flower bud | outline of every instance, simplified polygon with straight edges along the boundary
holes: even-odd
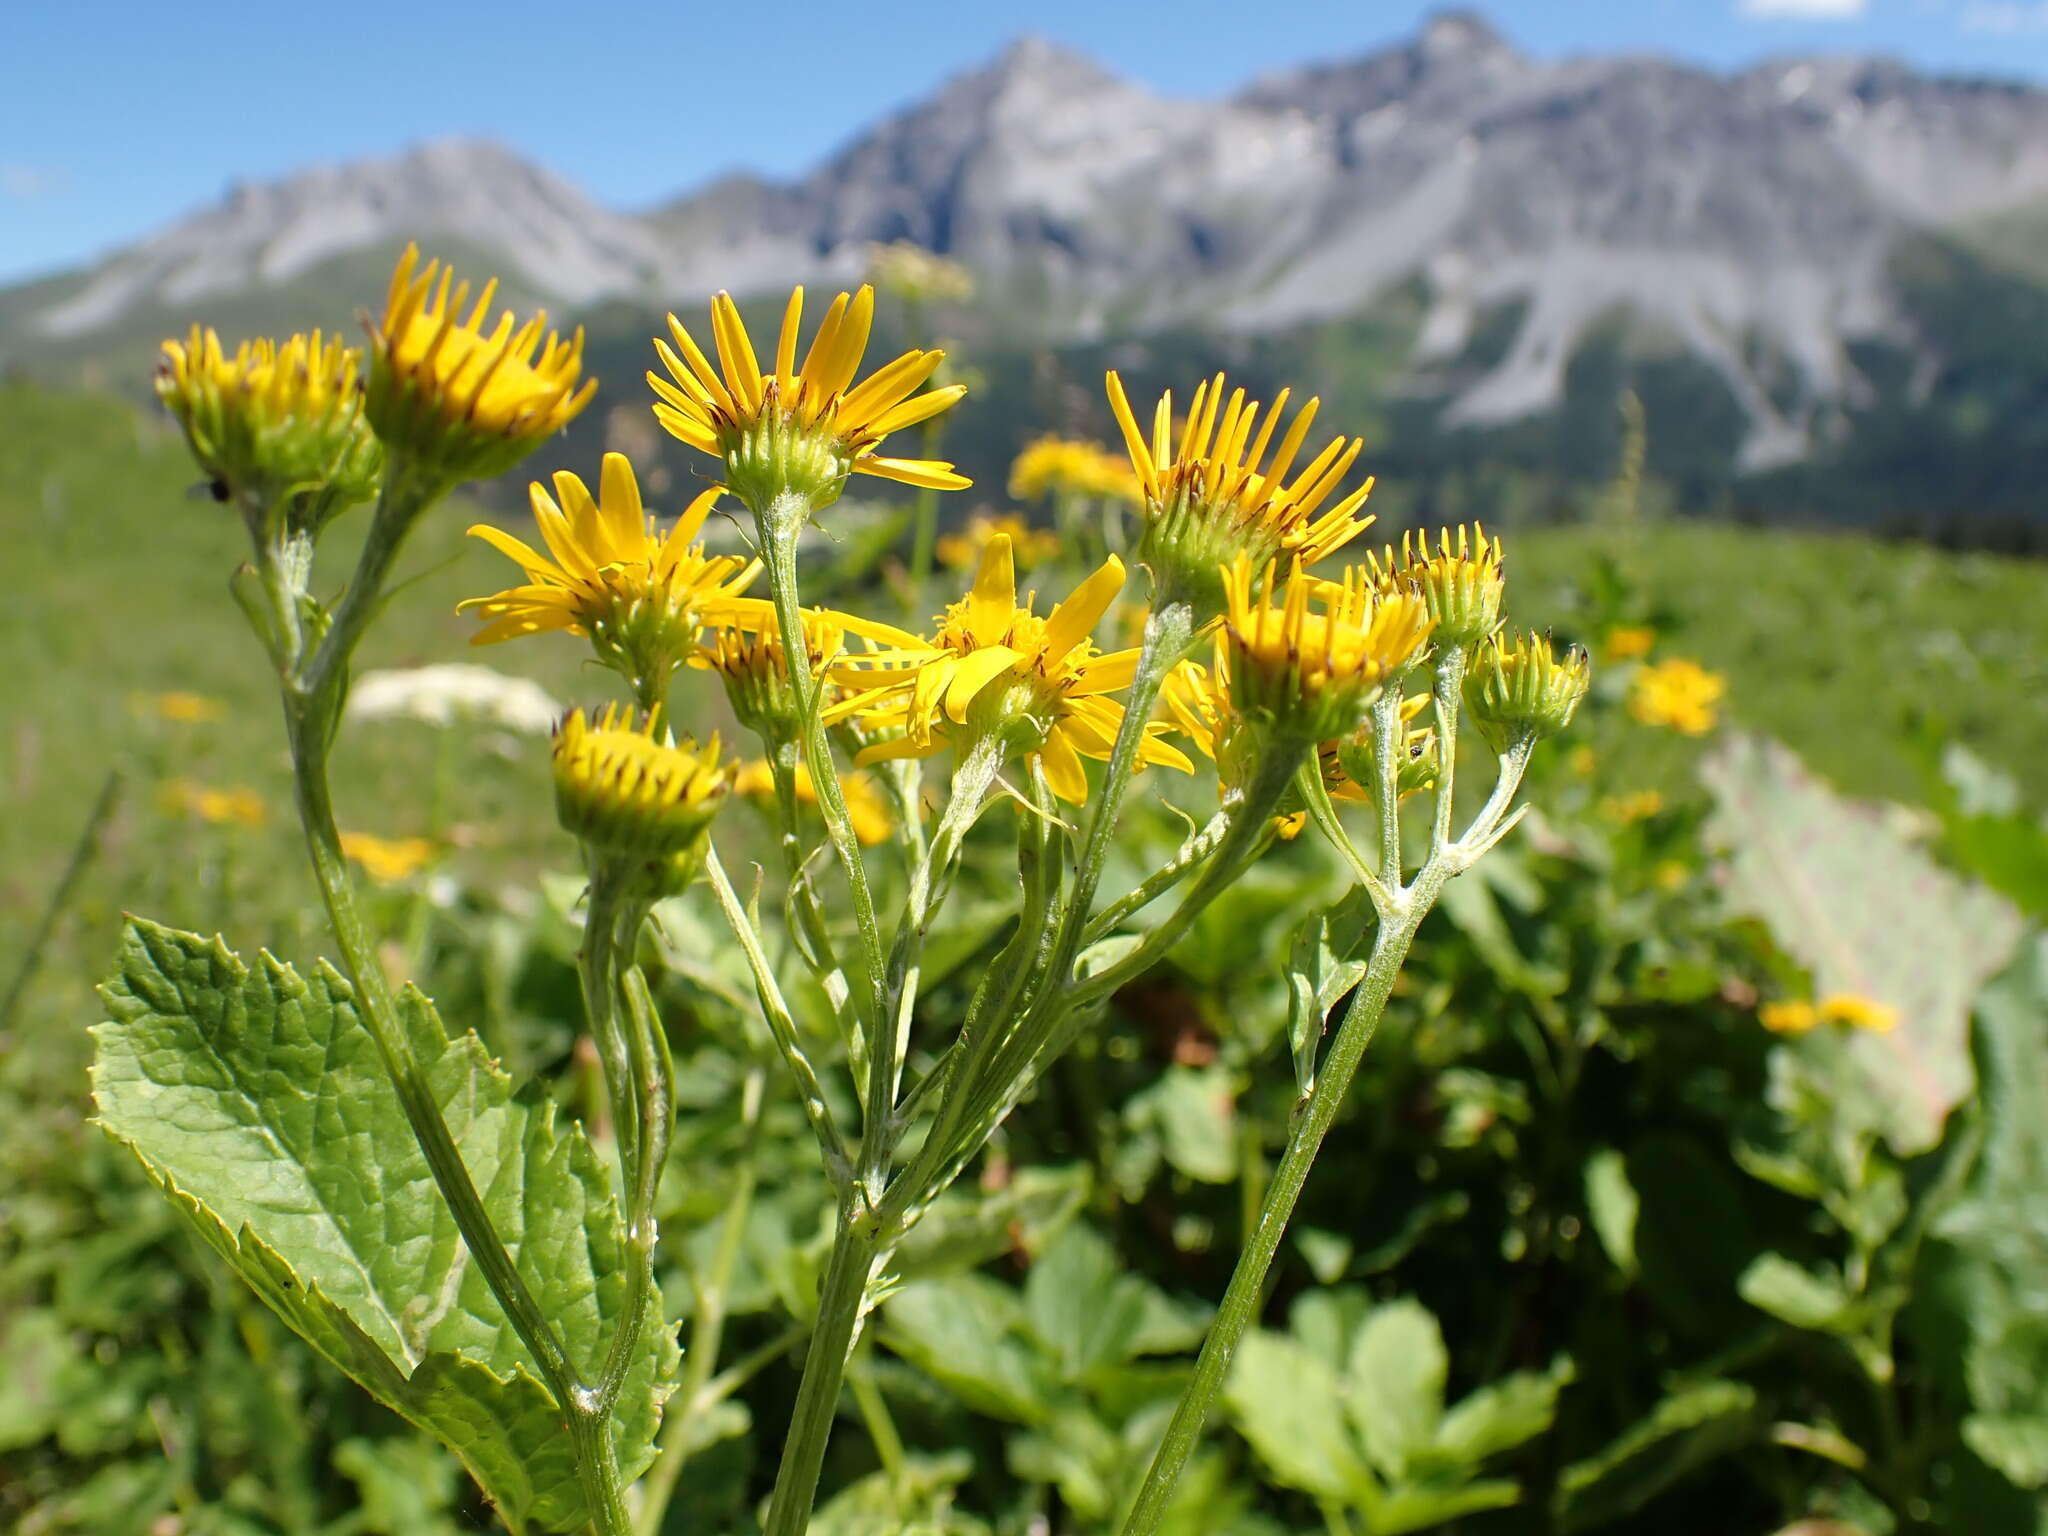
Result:
[[[1498,753],[1522,737],[1545,738],[1565,730],[1590,683],[1590,664],[1586,651],[1574,645],[1557,657],[1548,638],[1531,634],[1510,641],[1498,635],[1480,651],[1466,681],[1465,704],[1479,730]]]
[[[732,768],[720,760],[716,737],[700,748],[693,742],[670,743],[653,713],[635,724],[633,712],[610,706],[594,720],[579,709],[571,712],[556,734],[552,759],[558,816],[563,826],[598,856],[638,867],[643,883],[660,894],[679,889],[694,875],[708,828],[728,792]]]
[[[418,247],[409,246],[394,270],[384,314],[371,330],[372,359],[366,414],[388,450],[411,460],[427,478],[446,483],[491,477],[510,469],[577,415],[595,393],[596,380],[582,380],[582,330],[566,340],[546,328],[545,311],[516,327],[511,311],[504,312],[490,332],[483,330],[496,289],[495,279],[485,285],[466,321],[458,318],[471,293],[468,282],[454,284],[452,271],[434,260],[418,271]]]
[[[1499,622],[1504,592],[1501,545],[1497,538],[1489,542],[1478,523],[1454,530],[1439,530],[1433,551],[1428,533],[1404,532],[1398,553],[1390,546],[1367,562],[1372,582],[1386,590],[1412,589],[1424,598],[1432,621],[1434,642],[1440,647],[1473,645],[1491,635]]]
[[[772,746],[796,740],[801,730],[801,714],[787,656],[772,613],[743,627],[722,627],[698,653],[693,663],[717,673],[737,720]],[[819,674],[840,654],[844,638],[840,627],[822,610],[810,610],[801,615],[805,643],[812,673]]]
[[[194,326],[185,342],[165,341],[156,379],[157,395],[178,420],[196,460],[226,498],[263,517],[280,512],[293,532],[315,533],[335,513],[374,496],[383,457],[364,419],[360,353],[318,333],[294,335],[281,344],[264,339],[243,342],[230,358],[213,330]]]

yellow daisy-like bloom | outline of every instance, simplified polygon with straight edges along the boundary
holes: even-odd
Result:
[[[1765,1003],[1758,1009],[1758,1022],[1767,1030],[1777,1034],[1796,1035],[1810,1032],[1821,1021],[1812,1003],[1794,999]]]
[[[865,285],[852,295],[842,292],[832,302],[800,366],[796,359],[804,290],[794,289],[785,311],[771,370],[763,373],[732,296],[721,291],[711,302],[711,324],[718,364],[715,368],[674,314],[667,317],[675,348],[657,338],[654,344],[669,377],[649,371],[646,378],[659,398],[654,414],[670,435],[724,462],[732,489],[758,514],[784,490],[800,494],[814,511],[836,499],[849,473],[861,473],[921,487],[958,490],[972,483],[944,462],[881,456],[876,449],[889,434],[939,415],[966,392],[957,384],[916,395],[943,359],[942,351],[909,351],[854,386],[873,322],[873,288]]]
[[[578,708],[570,713],[556,735],[552,756],[558,815],[565,829],[591,845],[606,851],[657,862],[695,849],[729,789],[733,765],[720,761],[720,745],[715,735],[702,748],[687,740],[672,743],[660,725],[659,710],[640,717],[614,704],[594,719]]]
[[[220,788],[182,779],[167,781],[159,792],[160,801],[167,811],[190,816],[211,824],[261,827],[268,820],[268,808],[259,794],[245,787]]]
[[[729,627],[722,627],[690,657],[690,665],[717,673],[738,721],[772,744],[795,740],[801,727],[801,713],[778,627],[771,612],[763,615],[740,614]],[[821,676],[842,651],[847,617],[828,610],[813,609],[800,612],[805,644],[813,673]]]
[[[887,800],[868,775],[859,773],[840,776],[840,785],[855,836],[864,845],[876,845],[888,839],[895,830],[895,819]],[[731,790],[740,797],[772,803],[775,793],[772,767],[766,759],[754,759],[740,765],[735,773]],[[794,775],[794,793],[800,804],[816,805],[816,788],[807,765],[799,762]]]
[[[429,839],[416,836],[388,839],[365,832],[342,831],[339,835],[341,849],[344,855],[358,864],[376,882],[386,884],[401,883],[431,863],[437,852],[436,845]]]
[[[131,706],[139,713],[151,714],[165,721],[182,724],[199,724],[216,722],[226,717],[227,708],[224,702],[216,698],[187,691],[172,691],[154,695],[131,695]]]
[[[1675,658],[1641,668],[1633,677],[1628,702],[1630,714],[1642,724],[1672,729],[1689,736],[1704,735],[1713,729],[1718,719],[1718,705],[1727,692],[1726,678],[1689,659]]]
[[[1144,525],[1138,555],[1154,573],[1157,601],[1191,601],[1205,619],[1222,606],[1220,571],[1241,557],[1249,561],[1255,578],[1277,559],[1311,565],[1360,535],[1373,519],[1357,515],[1372,489],[1371,479],[1323,510],[1362,451],[1362,440],[1336,438],[1297,472],[1294,467],[1318,413],[1319,400],[1313,398],[1298,412],[1284,434],[1277,434],[1291,392],[1283,389],[1261,422],[1261,406],[1236,389],[1225,402],[1226,378],[1221,373],[1198,387],[1176,444],[1170,390],[1155,407],[1150,438],[1141,431],[1117,373],[1109,372],[1106,388],[1142,492]]]
[[[1599,808],[1605,817],[1626,825],[1644,820],[1663,812],[1666,802],[1662,793],[1653,789],[1646,789],[1605,798]]]
[[[223,499],[268,503],[290,497],[292,525],[316,530],[334,512],[369,498],[375,491],[383,455],[364,418],[361,353],[317,331],[275,343],[265,338],[242,342],[230,356],[213,330],[194,325],[186,341],[165,340],[155,382],[157,394],[179,422],[192,453]]]
[[[761,569],[758,561],[705,553],[699,537],[721,489],[715,487],[696,498],[665,536],[644,506],[630,460],[614,452],[604,456],[597,499],[573,473],[557,472],[552,497],[539,482],[531,486],[532,509],[551,559],[496,526],[478,523],[467,530],[522,566],[527,583],[461,603],[457,611],[474,611],[484,622],[471,644],[485,645],[559,629],[588,638],[600,660],[639,686],[660,687],[688,658],[704,625],[770,622],[769,605],[741,595]]]
[[[1291,739],[1313,744],[1356,731],[1386,682],[1405,668],[1429,638],[1431,623],[1425,601],[1413,592],[1379,593],[1355,567],[1341,584],[1305,578],[1297,561],[1277,606],[1271,565],[1260,576],[1250,555],[1242,553],[1224,573],[1230,688],[1234,709]]]
[[[839,665],[833,674],[849,696],[826,713],[833,720],[859,715],[868,728],[902,731],[900,737],[866,747],[855,758],[859,763],[935,753],[959,736],[1000,735],[1009,753],[1040,761],[1053,792],[1072,805],[1085,802],[1089,790],[1081,758],[1107,759],[1122,723],[1123,706],[1106,695],[1130,685],[1139,652],[1101,653],[1090,637],[1126,579],[1122,563],[1113,556],[1042,618],[1033,612],[1034,594],[1018,605],[1010,540],[998,534],[982,554],[972,592],[945,610],[932,640],[862,620],[848,627],[888,648]],[[1148,726],[1139,761],[1193,770],[1185,755],[1158,738],[1162,727]]]
[[[1046,435],[1027,444],[1012,463],[1008,485],[1009,495],[1025,502],[1060,495],[1118,501],[1134,505],[1143,503],[1143,491],[1129,462],[1094,442]]]
[[[1863,995],[1851,993],[1834,993],[1823,998],[1814,1006],[1820,1021],[1879,1034],[1889,1033],[1897,1027],[1899,1016],[1895,1008]]]
[[[1504,593],[1502,547],[1497,537],[1489,541],[1481,526],[1476,523],[1438,532],[1433,549],[1428,532],[1404,531],[1398,552],[1391,546],[1367,560],[1372,581],[1389,591],[1411,586],[1425,598],[1434,624],[1434,639],[1439,646],[1470,645],[1491,634],[1498,624]]]
[[[485,327],[498,282],[487,282],[465,321],[459,317],[471,294],[468,282],[455,283],[452,270],[431,259],[420,269],[418,246],[410,244],[394,269],[384,314],[371,329],[372,364],[367,399],[367,416],[388,448],[416,459],[427,473],[445,479],[485,478],[506,471],[575,417],[595,394],[596,380],[582,380],[583,332],[579,327],[567,341],[548,329],[544,310],[519,325],[507,310],[487,334]]]
[[[1647,655],[1654,646],[1657,636],[1656,629],[1646,625],[1614,625],[1607,630],[1600,642],[1600,652],[1604,659],[1614,661],[1637,660]]]
[[[1016,513],[1004,513],[993,516],[977,514],[971,518],[962,532],[943,536],[937,541],[936,550],[940,563],[949,568],[963,570],[975,565],[990,541],[999,534],[1010,539],[1015,562],[1026,570],[1057,557],[1061,548],[1060,536],[1051,529],[1035,528]]]

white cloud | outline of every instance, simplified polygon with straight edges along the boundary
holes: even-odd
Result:
[[[51,196],[61,190],[64,178],[61,173],[19,164],[0,163],[0,197],[11,201],[30,202]]]
[[[1762,19],[1815,20],[1826,21],[1855,19],[1866,11],[1869,0],[1739,0],[1738,9],[1745,16]]]
[[[2048,32],[2048,0],[2035,0],[2031,3],[2021,3],[2017,0],[1981,0],[1966,7],[1960,20],[1964,31],[2002,35]]]

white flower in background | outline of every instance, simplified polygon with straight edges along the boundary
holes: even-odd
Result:
[[[565,711],[539,684],[474,664],[440,664],[416,668],[375,671],[364,674],[351,688],[346,713],[351,720],[414,719],[442,728],[459,723],[483,723],[534,735],[549,735]]]

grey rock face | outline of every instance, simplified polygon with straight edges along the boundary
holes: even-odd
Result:
[[[729,177],[641,219],[604,212],[557,179],[487,145],[451,144],[251,189],[112,260],[41,323],[73,334],[108,323],[144,295],[181,300],[286,276],[338,251],[407,236],[451,236],[503,256],[530,284],[571,304],[619,294],[692,308],[717,287],[744,292],[859,275],[871,242],[907,239],[966,261],[994,288],[1030,292],[1043,325],[1079,337],[1194,320],[1258,330],[1355,312],[1395,285],[1419,277],[1430,299],[1414,362],[1423,372],[1458,354],[1482,313],[1518,302],[1520,325],[1503,358],[1449,403],[1453,421],[1498,422],[1555,404],[1572,351],[1591,327],[1620,315],[1704,360],[1724,376],[1753,425],[1744,460],[1758,467],[1799,456],[1863,391],[1846,348],[1860,337],[1908,337],[1885,278],[1887,253],[1903,232],[1951,225],[2048,199],[2048,91],[1928,77],[1880,60],[1785,58],[1730,76],[1650,57],[1533,61],[1471,13],[1445,13],[1401,47],[1264,79],[1222,103],[1163,99],[1054,44],[1028,38],[859,137],[794,184]]]

